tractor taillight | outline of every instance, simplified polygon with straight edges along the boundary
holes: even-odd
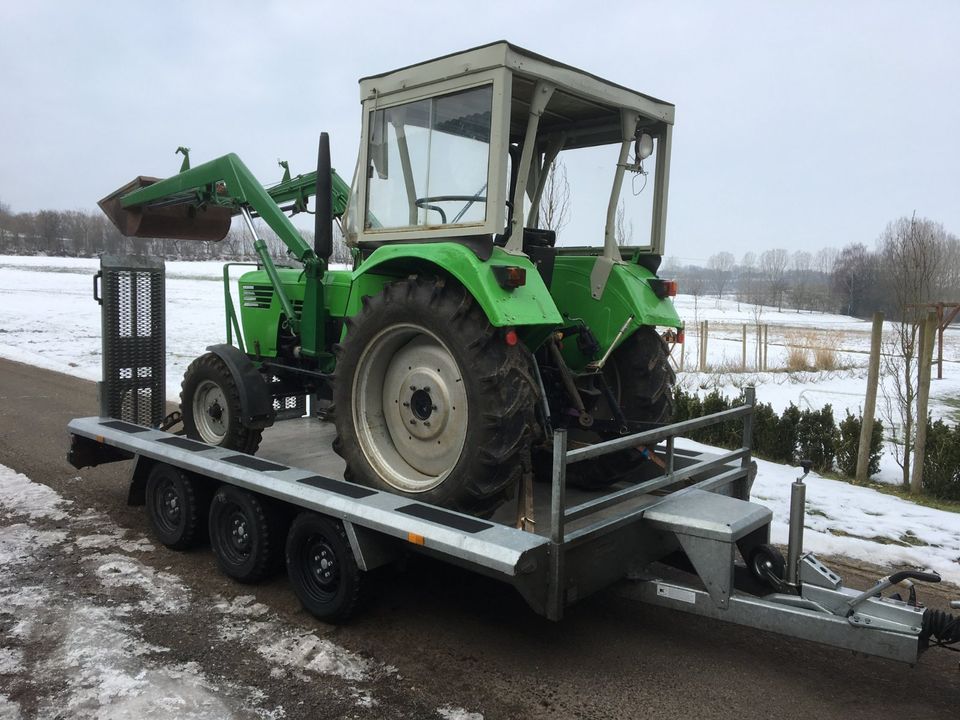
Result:
[[[511,291],[518,287],[525,285],[526,277],[526,269],[518,266],[492,266],[492,270],[499,285],[503,288]]]
[[[676,344],[683,344],[685,337],[685,332],[684,328],[678,328],[676,335]]]
[[[658,278],[650,278],[647,282],[657,297],[662,300],[668,297],[673,297],[677,296],[678,284],[676,280],[665,280]]]
[[[511,329],[506,332],[504,337],[505,341],[508,346],[514,346],[518,344],[519,339],[515,329]]]

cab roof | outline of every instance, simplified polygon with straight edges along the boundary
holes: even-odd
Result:
[[[361,100],[377,97],[382,98],[394,93],[490,69],[505,68],[513,74],[512,108],[511,126],[525,127],[525,115],[522,107],[531,96],[536,81],[543,80],[554,84],[557,89],[542,120],[547,125],[554,121],[572,122],[623,108],[636,111],[649,120],[671,124],[674,120],[674,105],[517,46],[505,41],[499,41],[450,54],[380,74],[365,77],[360,80]]]

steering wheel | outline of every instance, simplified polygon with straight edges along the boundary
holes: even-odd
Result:
[[[451,221],[456,224],[475,202],[486,202],[486,197],[479,194],[486,186],[476,194],[472,195],[447,195],[427,196],[415,199],[415,205],[419,208],[431,211],[437,211],[440,215],[442,224],[447,224],[447,217],[445,211],[440,207],[432,203],[445,202],[452,202],[461,201],[466,203]]]

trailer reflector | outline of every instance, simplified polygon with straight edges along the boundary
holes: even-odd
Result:
[[[410,543],[418,545],[424,545],[425,541],[423,536],[412,532],[408,532],[407,538]]]

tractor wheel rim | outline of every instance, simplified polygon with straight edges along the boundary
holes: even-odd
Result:
[[[370,341],[360,357],[352,391],[352,413],[360,447],[368,462],[385,482],[399,490],[411,493],[426,492],[439,486],[455,467],[465,446],[468,424],[468,406],[466,390],[459,366],[450,350],[433,332],[415,324],[401,324],[384,329]]]
[[[192,411],[195,425],[202,440],[210,444],[218,444],[226,437],[229,413],[226,397],[221,387],[211,380],[203,380],[198,385],[194,394]]]

